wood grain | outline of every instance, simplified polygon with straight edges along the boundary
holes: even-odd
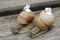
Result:
[[[31,38],[27,36],[27,34],[23,33],[25,34],[19,34],[15,35],[10,32],[10,27],[12,27],[16,25],[17,25],[16,18],[18,15],[18,14],[8,16],[0,17],[0,40],[56,40],[60,39],[60,7],[56,8],[54,8],[52,9],[54,16],[55,14],[56,19],[54,25],[54,26],[51,30],[44,34],[43,34],[36,38],[32,39]],[[42,11],[40,10],[38,11],[33,11],[37,14],[38,14]]]
[[[40,7],[41,7],[54,6],[51,4],[56,4],[60,3],[60,1],[58,0],[37,0],[39,1],[35,0],[0,0],[0,12],[6,11],[9,10],[9,11],[14,10],[18,10],[16,9],[22,10],[22,9],[26,4],[30,4],[31,5],[31,9],[35,7],[41,6]],[[40,9],[41,9],[42,8],[40,8]]]

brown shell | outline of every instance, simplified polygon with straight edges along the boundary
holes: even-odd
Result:
[[[17,18],[17,22],[21,24],[27,24],[34,19],[35,16],[34,12],[30,11],[31,12],[22,11]]]
[[[52,25],[55,19],[55,16],[53,15],[41,14],[37,17],[37,20],[35,22],[36,24],[40,29],[45,30],[51,25]]]

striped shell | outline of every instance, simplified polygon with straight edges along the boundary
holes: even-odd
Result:
[[[53,15],[46,14],[43,12],[41,12],[37,18],[37,20],[35,22],[38,27],[43,30],[45,30],[51,25],[52,25],[55,19],[55,16]]]
[[[30,12],[22,11],[17,18],[17,22],[21,24],[27,24],[34,19],[35,15],[34,12],[30,11],[28,11]]]

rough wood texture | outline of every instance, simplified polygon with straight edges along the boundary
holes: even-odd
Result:
[[[0,40],[60,40],[60,7],[58,8],[54,8],[52,9],[54,14],[56,18],[56,20],[54,24],[54,27],[52,28],[53,29],[48,32],[39,36],[39,37],[32,39],[31,38],[26,35],[28,34],[19,34],[15,35],[10,32],[10,27],[12,27],[16,25],[17,25],[16,18],[18,14],[8,16],[0,17]],[[41,10],[37,11],[35,11],[37,15]]]
[[[45,5],[50,4],[48,5],[58,3],[60,2],[57,0],[37,0],[39,1],[35,0],[0,0],[0,12],[10,10],[22,9],[26,4],[30,4],[31,6],[32,7],[40,6],[44,4]],[[57,1],[57,2],[56,3],[56,1]],[[33,5],[34,5],[35,6],[33,6]]]

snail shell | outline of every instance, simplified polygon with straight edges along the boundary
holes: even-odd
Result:
[[[26,5],[26,7],[24,7],[24,11],[21,12],[17,18],[17,22],[21,24],[27,24],[34,19],[35,15],[34,12],[33,12],[29,9],[30,5]]]
[[[42,11],[37,18],[36,22],[35,22],[38,27],[43,30],[45,30],[51,25],[52,25],[55,19],[55,17],[51,12],[51,8],[45,8],[45,11]]]

